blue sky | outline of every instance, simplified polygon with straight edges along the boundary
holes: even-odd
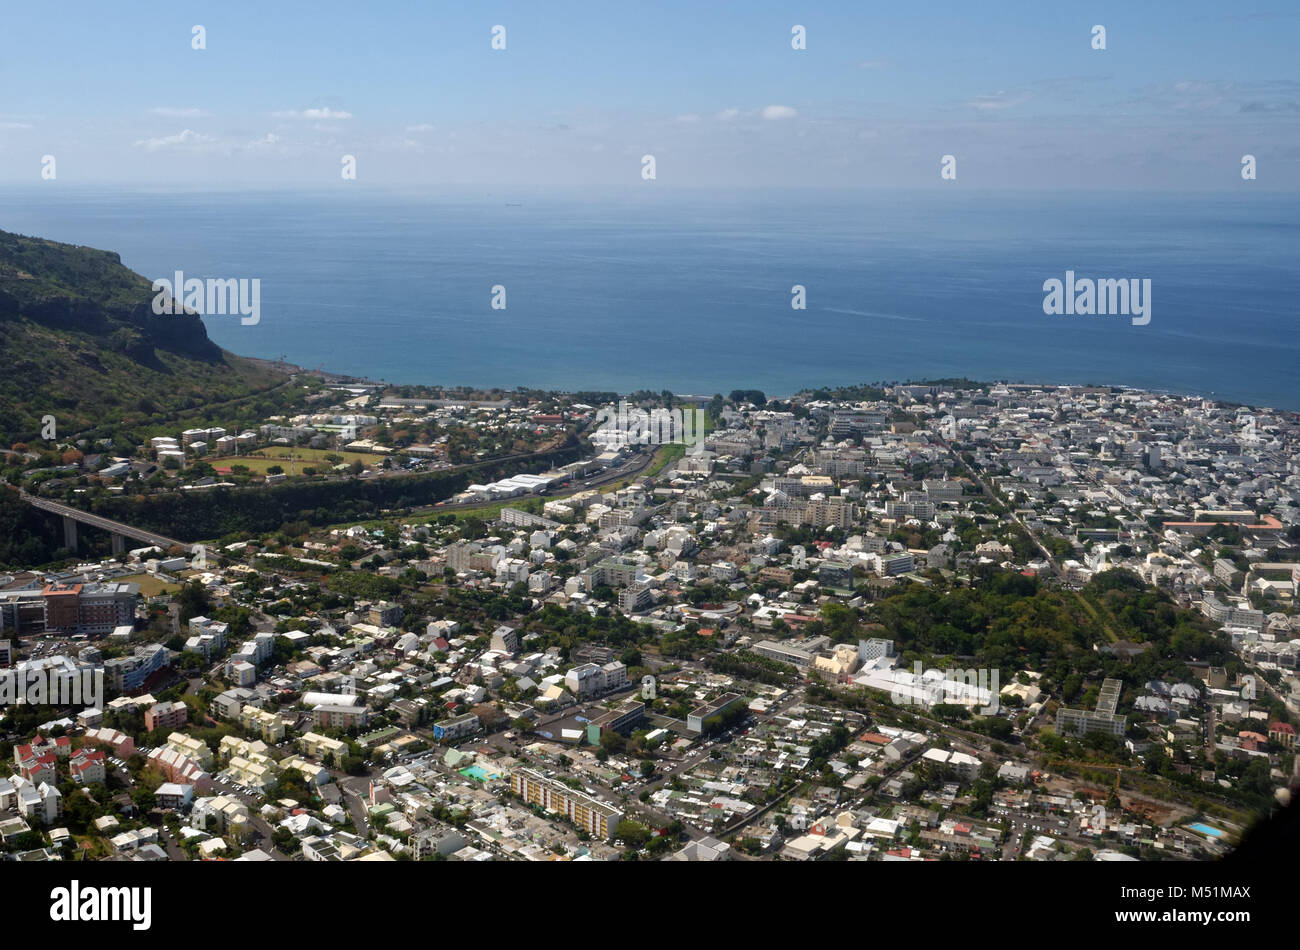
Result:
[[[264,184],[315,187],[337,184],[342,155],[356,155],[359,184],[383,187],[641,185],[641,155],[655,155],[658,187],[764,186],[937,187],[940,155],[957,156],[957,187],[1241,188],[1241,155],[1257,156],[1260,188],[1295,190],[1300,170],[1300,87],[1295,52],[1300,43],[1300,6],[1293,2],[1009,3],[573,2],[480,3],[96,2],[8,5],[0,38],[0,181],[19,184],[211,187]],[[57,160],[56,182],[39,179],[44,154]],[[1094,23],[1106,26],[1107,50],[1090,47]],[[791,49],[791,27],[806,27],[807,49]],[[506,50],[491,50],[491,28],[506,27]],[[195,23],[206,27],[206,50],[190,48]]]

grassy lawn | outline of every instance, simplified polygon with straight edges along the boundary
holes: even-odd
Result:
[[[146,573],[122,577],[119,582],[132,583],[139,585],[141,596],[152,597],[165,593],[173,593],[180,590],[180,585],[167,583],[155,576]]]
[[[346,465],[357,459],[370,468],[381,466],[384,456],[378,454],[301,448],[291,450],[287,447],[269,447],[245,455],[203,459],[216,468],[224,468],[241,464],[255,474],[265,475],[270,467],[278,465],[287,474],[290,470],[291,455],[297,473],[301,474],[304,467],[314,467],[321,473],[334,464],[326,460],[326,455],[340,455]]]

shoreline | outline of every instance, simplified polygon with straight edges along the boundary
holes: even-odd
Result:
[[[1207,400],[1222,406],[1274,413],[1300,415],[1300,409],[1262,405],[1227,399],[1202,392],[1188,392],[1170,389],[1157,389],[1118,383],[1091,382],[1087,383],[1056,382],[997,379],[993,380],[967,379],[964,384],[983,387],[1004,386],[1046,390],[1057,389],[1102,389],[1170,398]],[[463,388],[434,383],[410,383],[375,380],[325,369],[314,370],[278,360],[233,354],[244,360],[292,374],[320,375],[330,385],[354,385],[378,388],[414,387],[449,391]],[[944,385],[943,381],[922,378],[891,381],[870,381],[830,383],[806,387],[793,393],[777,394],[763,392],[768,401],[788,401],[798,395],[822,389],[831,390],[857,387],[922,386]],[[521,389],[567,395],[580,391],[596,392],[601,390],[559,389],[537,386],[518,385],[514,387],[493,386],[476,387],[474,391],[510,393]],[[712,394],[669,391],[679,400],[706,401],[713,398]],[[620,396],[628,396],[633,391],[608,390]]]

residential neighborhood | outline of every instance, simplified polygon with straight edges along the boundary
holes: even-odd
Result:
[[[17,684],[101,673],[104,695],[79,704],[6,706],[0,833],[6,857],[19,860],[1046,861],[1200,860],[1225,855],[1299,778],[1294,746],[1300,715],[1300,621],[1294,606],[1300,563],[1300,424],[1294,416],[1121,388],[950,383],[810,391],[777,401],[749,391],[703,398],[642,394],[643,419],[676,411],[677,430],[611,429],[615,406],[566,394],[523,396],[476,408],[339,383],[314,390],[318,411],[238,432],[188,430],[123,457],[117,476],[97,470],[98,492],[160,460],[177,477],[210,456],[254,459],[268,444],[453,465],[459,451],[409,452],[435,432],[473,432],[483,445],[510,431],[580,446],[577,460],[466,485],[441,503],[337,525],[300,521],[187,549],[134,548],[101,560],[0,575],[0,656]],[[705,419],[698,447],[680,441],[682,413]],[[396,432],[418,438],[390,456]]]

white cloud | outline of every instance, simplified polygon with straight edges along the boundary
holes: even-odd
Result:
[[[326,108],[311,108],[299,111],[287,110],[274,112],[273,116],[280,118],[293,118],[319,120],[348,120],[354,116],[349,112]]]
[[[406,126],[405,131],[409,133],[418,132],[430,132],[435,130],[434,125],[427,123],[420,123]]]
[[[770,105],[762,109],[761,116],[766,120],[781,120],[794,118],[798,115],[797,110],[791,107],[782,105]]]
[[[1027,101],[1031,97],[1026,92],[1013,95],[1000,91],[993,95],[980,95],[971,100],[966,104],[970,107],[980,111],[985,111],[1007,109]]]
[[[0,122],[0,129],[14,130],[31,129],[33,126],[27,123],[15,122]]]
[[[213,143],[214,139],[190,129],[186,129],[174,135],[152,138],[138,141],[134,143],[135,147],[141,147],[149,151],[174,148],[179,149],[196,148]]]
[[[683,124],[695,124],[701,122],[701,116],[697,114],[692,113],[688,114],[679,115],[674,118],[675,122]]]
[[[188,107],[156,107],[149,110],[150,114],[164,117],[175,118],[193,118],[205,115],[200,109]]]
[[[858,63],[858,67],[861,69],[875,69],[884,68],[887,64],[887,60],[865,60]]]
[[[733,108],[727,108],[718,113],[718,118],[727,121],[738,118],[741,114],[739,109]]]

